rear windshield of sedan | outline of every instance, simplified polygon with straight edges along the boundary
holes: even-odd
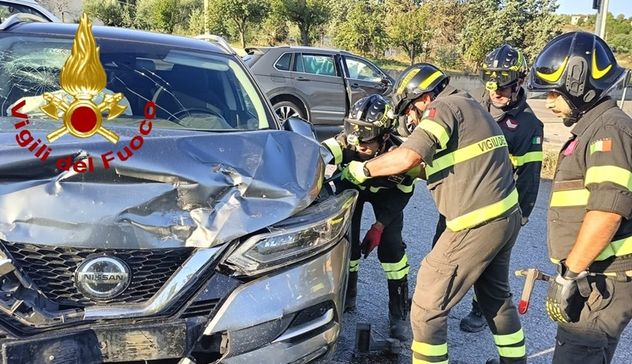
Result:
[[[109,94],[121,93],[123,97],[119,104],[126,107],[125,112],[115,119],[103,122],[122,124],[144,118],[145,105],[150,101],[156,105],[155,127],[217,131],[222,130],[253,130],[269,128],[269,120],[259,93],[241,65],[225,55],[166,47],[161,45],[97,38],[101,62],[107,78],[107,84],[92,100],[97,103]],[[4,34],[0,38],[0,116],[10,116],[12,105],[27,101],[20,111],[28,114],[30,118],[49,118],[39,109],[47,103],[43,97],[43,93],[51,93],[60,99],[72,102],[73,98],[60,85],[60,72],[71,53],[73,38],[61,38]]]

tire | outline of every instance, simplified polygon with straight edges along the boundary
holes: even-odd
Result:
[[[273,107],[274,111],[281,121],[285,121],[288,117],[299,117],[303,119],[307,120],[307,116],[302,107],[298,105],[291,101],[287,101],[283,100],[285,101],[280,101],[274,104]]]

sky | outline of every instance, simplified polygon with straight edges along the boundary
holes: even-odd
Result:
[[[593,0],[557,0],[559,7],[556,13],[565,14],[596,14],[596,10],[592,9]],[[609,12],[613,13],[615,16],[622,13],[627,17],[632,16],[632,0],[609,0]]]

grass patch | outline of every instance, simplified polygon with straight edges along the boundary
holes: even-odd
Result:
[[[558,153],[553,151],[544,151],[542,166],[541,171],[541,178],[548,179],[553,179],[557,162],[558,157]]]
[[[407,68],[410,64],[409,63],[393,59],[371,59],[372,62],[384,70],[402,71]]]

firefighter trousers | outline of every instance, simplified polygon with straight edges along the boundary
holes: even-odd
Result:
[[[402,238],[403,222],[404,218],[403,209],[390,218],[390,222],[385,225],[380,244],[377,248],[377,255],[388,280],[398,280],[406,277],[409,271],[408,261],[405,252],[406,247]],[[381,206],[373,200],[384,198],[384,194],[373,194],[369,192],[362,191],[359,196],[352,220],[351,235],[351,254],[349,270],[351,272],[358,271],[361,257],[360,246],[361,242],[360,231],[364,202],[369,202],[373,207],[376,215],[379,215],[379,211],[375,211]]]
[[[465,295],[473,285],[482,312],[487,320],[499,353],[501,363],[526,363],[526,351],[524,335],[516,309],[513,303],[509,283],[509,266],[511,251],[520,229],[521,215],[517,207],[513,212],[503,217],[495,219],[481,226],[457,232],[446,229],[430,252],[423,260],[418,274],[411,313],[411,322],[413,330],[413,363],[438,362],[448,362],[447,323],[449,312]]]
[[[590,364],[600,364],[611,363],[621,334],[632,318],[632,278],[622,275],[615,277],[606,277],[602,275],[589,278],[591,292],[582,310],[579,322],[575,323],[559,323],[557,333],[556,345],[553,360],[555,364],[575,363]]]

